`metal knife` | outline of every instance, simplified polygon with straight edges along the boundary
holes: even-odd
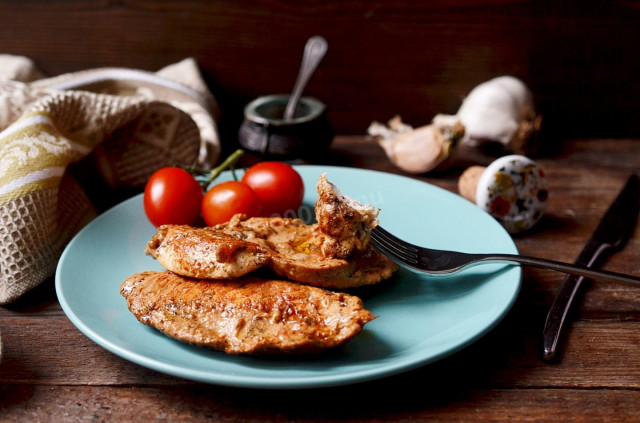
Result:
[[[605,253],[610,253],[621,248],[632,235],[636,226],[640,204],[640,182],[636,174],[630,176],[626,184],[600,222],[592,236],[574,263],[594,268],[603,257]],[[568,275],[561,286],[548,314],[543,332],[543,359],[550,361],[555,357],[559,340],[568,315],[572,305],[584,281],[584,277]]]

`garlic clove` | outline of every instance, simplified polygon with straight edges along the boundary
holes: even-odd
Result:
[[[464,128],[457,119],[445,118],[435,120],[432,124],[413,129],[410,125],[405,125],[397,115],[386,126],[374,121],[368,129],[369,135],[376,137],[378,144],[382,147],[390,161],[405,172],[415,174],[425,173],[435,169],[452,156],[457,142],[464,133]]]
[[[444,146],[445,141],[438,133],[432,125],[421,127],[392,139],[383,139],[378,142],[382,146],[390,160],[398,167],[407,172],[416,174],[426,172],[436,167],[446,156],[448,148]]]

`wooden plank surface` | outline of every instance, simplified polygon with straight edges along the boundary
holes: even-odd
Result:
[[[197,60],[220,103],[225,127],[233,137],[245,104],[258,95],[291,92],[298,69],[305,40],[312,35],[321,34],[329,41],[329,52],[307,90],[329,105],[332,122],[340,134],[363,134],[372,119],[385,120],[399,114],[414,126],[428,123],[436,113],[455,113],[463,97],[476,85],[497,75],[508,74],[520,77],[532,87],[553,138],[638,134],[640,99],[628,93],[640,92],[635,66],[640,60],[638,21],[640,10],[633,2],[585,2],[524,0],[422,2],[381,0],[287,2],[274,0],[248,0],[225,2],[199,0],[158,2],[146,0],[109,1],[87,0],[46,2],[1,0],[0,5],[0,38],[3,52],[30,56],[50,75],[102,66],[121,66],[154,70],[189,56]]]
[[[547,311],[564,276],[543,270],[524,269],[522,290],[512,310],[494,330],[468,348],[436,363],[400,375],[351,386],[305,390],[277,391],[221,387],[183,380],[140,367],[103,350],[78,331],[65,316],[56,299],[51,280],[16,303],[0,308],[0,332],[3,344],[0,365],[0,415],[3,421],[190,421],[365,421],[635,421],[640,411],[640,288],[593,282],[579,306],[557,362],[547,364],[540,359],[541,333]],[[548,216],[533,232],[515,238],[521,253],[573,261],[629,173],[637,170],[640,142],[632,140],[573,140],[559,158],[539,158],[549,177],[551,192]],[[389,164],[379,148],[362,137],[339,137],[331,150],[338,162],[396,172]],[[640,274],[640,233],[636,233],[626,248],[605,263],[612,270]],[[452,169],[449,173],[418,177],[454,192],[459,169]],[[607,162],[617,159],[616,166],[596,165]],[[602,171],[594,177],[595,166]]]
[[[308,396],[303,392],[249,392],[205,386],[194,386],[183,389],[163,389],[148,387],[138,389],[105,387],[20,387],[0,388],[2,398],[15,406],[3,409],[3,422],[37,421],[42,422],[78,421],[85,422],[130,421],[134,422],[157,421],[184,422],[226,421],[233,422],[308,422],[347,421],[370,423],[394,421],[436,421],[511,422],[515,421],[636,422],[640,409],[637,393],[632,391],[608,390],[589,391],[569,389],[514,390],[510,389],[447,391],[430,392],[405,386],[395,395],[389,395],[387,387],[379,385],[377,391],[365,392],[367,396],[343,389]]]

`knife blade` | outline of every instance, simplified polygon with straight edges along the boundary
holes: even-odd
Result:
[[[640,208],[640,183],[637,175],[633,174],[628,179],[626,184],[603,217],[593,234],[577,258],[575,263],[583,266],[594,267],[599,264],[607,253],[611,253],[622,248],[635,229]],[[548,313],[543,332],[543,360],[550,361],[555,358],[557,349],[561,334],[567,323],[567,317],[586,278],[578,276],[568,275],[564,280]]]

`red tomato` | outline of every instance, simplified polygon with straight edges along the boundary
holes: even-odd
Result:
[[[204,193],[200,185],[189,172],[183,169],[174,167],[166,167],[155,172],[149,179],[145,187],[144,196],[144,209],[148,218],[153,225],[158,226],[165,224],[183,224],[187,225],[194,224],[200,216],[200,208]]]
[[[304,192],[304,184],[302,179],[298,172],[291,166],[282,162],[273,161],[269,162],[261,162],[249,168],[242,177],[242,181],[251,187],[259,197],[262,203],[263,211],[263,215],[268,216],[276,215],[283,216],[287,213],[297,213],[302,203]]]
[[[207,225],[211,226],[229,221],[234,214],[239,213],[245,214],[248,218],[261,215],[261,204],[260,199],[253,189],[243,182],[237,181],[229,181],[217,184],[207,191],[202,202],[202,215]]]

